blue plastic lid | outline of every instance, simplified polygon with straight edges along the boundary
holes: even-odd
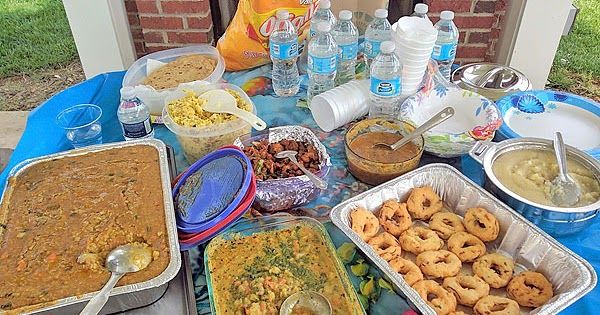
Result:
[[[231,214],[242,201],[250,185],[252,177],[252,167],[250,161],[242,151],[230,148],[224,148],[211,153],[193,164],[182,176],[175,186],[173,192],[173,199],[175,204],[177,224],[180,229],[186,233],[197,232],[208,229]]]

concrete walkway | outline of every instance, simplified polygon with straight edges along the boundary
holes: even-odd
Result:
[[[26,125],[28,111],[0,111],[0,173],[6,165],[14,148],[15,148],[20,139]]]

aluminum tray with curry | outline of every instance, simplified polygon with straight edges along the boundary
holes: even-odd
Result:
[[[205,252],[205,264],[213,313],[218,314],[279,314],[279,308],[286,298],[299,291],[315,291],[322,294],[329,300],[334,314],[364,314],[356,295],[341,264],[335,256],[335,250],[322,225],[314,219],[277,217],[253,219],[240,224],[211,241]]]

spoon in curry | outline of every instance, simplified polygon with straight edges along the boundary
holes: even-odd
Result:
[[[386,143],[377,143],[373,146],[383,146],[391,150],[396,150],[401,147],[418,137],[422,135],[422,134],[443,122],[453,116],[455,112],[452,107],[446,107],[431,118],[412,132],[395,143],[390,145]]]
[[[92,298],[81,312],[80,315],[95,315],[99,313],[108,300],[110,291],[114,288],[118,281],[127,273],[136,272],[146,268],[152,260],[152,252],[151,248],[140,244],[127,244],[114,248],[109,254],[106,259],[105,266],[112,273],[110,278],[103,288],[99,291],[97,295]]]
[[[297,151],[288,150],[286,151],[282,151],[277,153],[274,157],[281,159],[287,158],[299,168],[311,181],[314,185],[320,189],[327,189],[327,182],[318,177],[311,172],[307,169],[296,159]]]
[[[553,144],[559,170],[559,173],[550,184],[550,188],[549,192],[551,201],[558,206],[571,206],[577,203],[581,193],[579,185],[575,181],[568,173],[567,166],[567,161],[565,145],[562,136],[561,132],[555,132],[555,135]]]

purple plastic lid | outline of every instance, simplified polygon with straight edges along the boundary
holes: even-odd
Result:
[[[177,227],[185,233],[197,233],[210,228],[233,212],[241,203],[252,181],[252,168],[250,160],[239,149],[225,148],[213,152],[191,165],[176,184],[173,191],[173,198],[176,210]]]

